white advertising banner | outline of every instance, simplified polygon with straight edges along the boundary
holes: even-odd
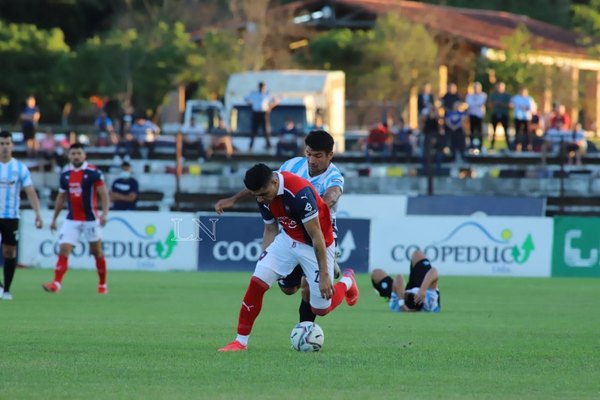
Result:
[[[407,196],[403,195],[374,195],[352,194],[343,194],[338,203],[338,207],[336,216],[342,218],[365,218],[370,219],[378,217],[397,217],[406,215],[407,203]]]
[[[551,260],[553,233],[553,222],[551,218],[503,217],[437,217],[417,216],[400,218],[374,218],[371,223],[371,233],[370,270],[381,268],[392,274],[409,272],[410,256],[417,248],[422,250],[442,275],[549,277],[551,272]]]
[[[198,244],[196,238],[198,234],[198,225],[194,223],[194,213],[153,212],[125,212],[111,211],[106,225],[102,228],[103,248],[109,270],[153,270],[160,271],[181,270],[192,271],[197,270],[198,258]],[[45,226],[39,231],[34,225],[35,214],[30,209],[21,213],[19,249],[19,262],[28,266],[53,269],[56,262],[59,246],[58,242],[61,226],[68,212],[63,211],[59,220],[57,232],[53,234],[49,228],[53,211],[44,211],[43,215]],[[69,268],[95,269],[95,260],[89,253],[89,246],[83,235],[74,248],[69,260]]]

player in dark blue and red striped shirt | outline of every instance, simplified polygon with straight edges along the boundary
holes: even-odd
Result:
[[[347,270],[339,282],[333,285],[335,247],[331,215],[327,205],[308,181],[294,174],[287,172],[274,172],[265,164],[257,164],[246,172],[244,183],[256,198],[265,224],[263,239],[263,252],[260,257],[243,300],[239,315],[236,339],[218,351],[237,351],[246,350],[249,337],[253,325],[261,310],[264,294],[277,280],[290,274],[296,265],[300,264],[309,285],[311,310],[317,315],[323,316],[339,306],[343,299],[351,306],[358,302],[359,293],[352,270]],[[279,232],[279,224],[284,229]]]
[[[56,231],[57,219],[66,202],[69,210],[67,217],[62,226],[59,239],[60,249],[57,263],[55,268],[54,281],[43,285],[46,291],[55,293],[60,291],[63,278],[68,268],[68,257],[77,243],[82,232],[90,246],[90,251],[95,258],[97,271],[99,276],[98,294],[108,294],[106,282],[106,262],[102,251],[101,232],[101,226],[105,226],[109,208],[109,195],[101,172],[94,166],[85,162],[86,156],[82,143],[74,143],[69,150],[70,166],[60,175],[60,188],[56,200],[53,218],[50,227],[52,231]],[[96,200],[97,193],[100,197],[102,210],[102,214],[98,215]]]

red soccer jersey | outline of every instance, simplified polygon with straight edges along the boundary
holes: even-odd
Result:
[[[69,210],[67,219],[79,221],[92,221],[97,219],[97,211],[96,188],[104,185],[103,177],[101,172],[96,167],[85,162],[80,168],[74,169],[72,166],[62,173],[60,179],[60,192],[67,192],[67,199]]]
[[[330,246],[334,241],[331,215],[329,208],[316,191],[309,181],[289,172],[280,172],[279,177],[279,187],[277,196],[268,204],[258,204],[265,223],[271,223],[278,222],[292,239],[312,246],[312,240],[304,227],[303,223],[315,218],[319,218],[320,227],[324,236],[326,247]]]

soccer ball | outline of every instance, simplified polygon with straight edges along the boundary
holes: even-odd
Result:
[[[290,336],[291,344],[292,348],[300,352],[319,352],[324,342],[324,333],[320,326],[313,322],[305,321],[297,324],[292,330]]]

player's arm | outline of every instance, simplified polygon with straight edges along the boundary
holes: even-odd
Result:
[[[66,201],[67,195],[68,194],[64,191],[60,191],[57,196],[55,202],[54,211],[52,219],[50,226],[51,231],[55,231],[56,229],[56,221],[58,217],[58,216],[64,207]]]
[[[279,232],[279,228],[278,224],[275,220],[273,223],[265,223],[264,227],[263,238],[262,250],[264,251],[274,240],[276,236]]]
[[[317,213],[315,217],[302,223],[311,239],[314,251],[317,261],[319,269],[319,287],[323,298],[330,299],[333,294],[333,286],[330,279],[327,261],[326,243],[320,226],[318,215]]]
[[[431,267],[431,268],[426,274],[418,292],[415,296],[415,302],[419,305],[425,298],[427,289],[433,289],[437,287],[438,277],[438,272],[435,267]]]
[[[110,204],[110,197],[107,188],[105,184],[97,185],[98,194],[100,198],[102,210],[100,217],[100,223],[103,227],[106,223]]]
[[[35,191],[34,187],[31,185],[24,188],[27,198],[33,209],[35,213],[35,226],[39,229],[43,227],[43,221],[41,215],[40,204],[39,199]]]
[[[322,198],[328,206],[330,208],[332,208],[337,202],[342,194],[342,190],[340,186],[332,186],[327,189],[324,193],[322,197]]]
[[[222,214],[225,209],[233,207],[238,201],[252,198],[252,192],[246,188],[245,188],[236,194],[232,196],[227,198],[221,199],[215,204],[215,210],[218,214]]]

